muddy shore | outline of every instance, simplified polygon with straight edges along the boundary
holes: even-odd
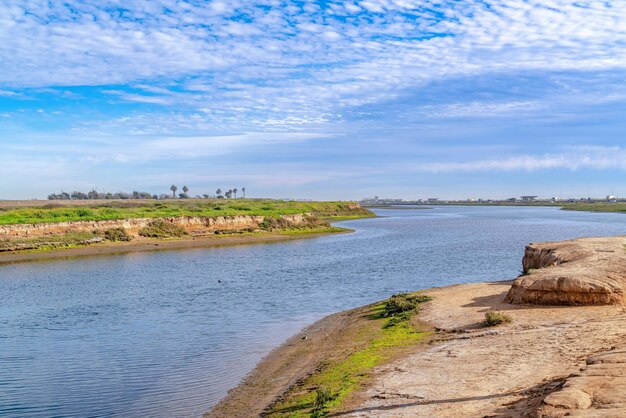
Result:
[[[332,232],[321,232],[293,234],[269,233],[212,236],[198,237],[190,237],[174,239],[154,239],[142,238],[127,242],[107,242],[72,248],[64,248],[42,251],[24,251],[0,252],[0,264],[41,261],[79,257],[110,255],[137,252],[172,250],[242,245],[263,244],[295,240],[315,238],[328,235],[353,232],[346,228],[344,231]]]

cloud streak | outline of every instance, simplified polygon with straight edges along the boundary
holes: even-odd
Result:
[[[626,171],[626,149],[618,147],[581,147],[581,148],[562,153],[554,153],[539,155],[531,155],[527,154],[518,156],[505,158],[458,162],[426,163],[413,168],[414,171],[436,173],[465,172],[501,172],[522,171],[531,172],[545,170],[566,170],[575,171],[587,169],[596,170],[605,170],[609,169]]]

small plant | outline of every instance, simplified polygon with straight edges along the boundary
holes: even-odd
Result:
[[[120,227],[116,228],[112,228],[105,231],[104,234],[105,239],[116,242],[119,241],[131,241],[132,237],[124,228]]]
[[[93,213],[91,210],[87,209],[80,209],[76,210],[76,215],[82,218],[91,216]]]
[[[314,408],[311,412],[311,417],[320,417],[325,415],[324,410],[329,402],[330,402],[336,398],[331,391],[331,390],[325,387],[317,387],[315,394]]]
[[[385,317],[393,316],[407,312],[411,312],[417,308],[418,304],[430,300],[429,296],[421,295],[411,296],[407,293],[400,293],[391,296],[385,303],[385,304],[382,316]]]
[[[509,323],[513,320],[509,315],[499,312],[494,311],[490,311],[485,313],[485,319],[483,325],[487,327],[491,327],[499,325],[505,323]]]
[[[150,222],[147,226],[143,228],[139,231],[139,235],[144,236],[142,237],[159,238],[180,237],[188,234],[182,227],[166,221],[159,219],[157,219]]]

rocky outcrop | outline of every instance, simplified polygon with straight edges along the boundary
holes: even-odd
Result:
[[[615,349],[591,357],[586,360],[586,365],[567,379],[560,389],[546,396],[539,408],[531,416],[544,418],[577,417],[626,417],[626,350]]]
[[[0,225],[0,238],[23,237],[37,237],[79,232],[99,231],[114,228],[123,228],[132,235],[137,235],[139,230],[147,226],[155,218],[136,218],[134,219],[90,221],[82,221],[51,223]],[[191,234],[211,233],[218,231],[232,232],[259,229],[261,223],[265,220],[265,216],[257,216],[237,215],[239,216],[197,217],[171,217],[159,218],[182,227]],[[311,218],[309,214],[294,214],[292,215],[282,215],[281,219],[287,224],[293,226],[300,226],[308,224]]]
[[[555,305],[598,305],[623,303],[624,291],[626,284],[626,237],[612,237],[610,238],[588,238],[559,242],[540,243],[527,245],[523,261],[524,274],[515,281],[506,297],[506,301],[510,303],[550,304]]]

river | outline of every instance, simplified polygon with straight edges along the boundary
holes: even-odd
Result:
[[[267,352],[303,327],[328,314],[385,298],[393,293],[466,282],[511,279],[520,273],[522,252],[526,243],[579,237],[626,234],[626,215],[564,211],[546,207],[454,207],[377,209],[378,218],[341,222],[341,226],[355,229],[355,233],[270,244],[129,254],[16,264],[0,266],[0,417],[113,417],[198,417],[223,397]]]

